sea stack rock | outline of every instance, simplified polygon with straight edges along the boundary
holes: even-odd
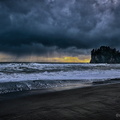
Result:
[[[102,46],[98,49],[93,49],[91,52],[91,59],[90,63],[108,63],[110,64],[115,63],[113,64],[117,63],[120,63],[120,52],[115,49],[116,48],[113,49],[108,46]]]

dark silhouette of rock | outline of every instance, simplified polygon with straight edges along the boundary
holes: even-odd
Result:
[[[116,63],[120,63],[120,52],[115,49],[116,48],[113,49],[108,46],[102,46],[98,49],[93,49],[91,52],[91,59],[90,63],[110,63],[108,64]]]

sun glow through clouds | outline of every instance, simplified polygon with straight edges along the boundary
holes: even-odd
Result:
[[[32,55],[33,56],[26,56],[18,57],[6,54],[0,53],[0,62],[60,62],[64,63],[62,62],[69,63],[89,63],[90,61],[90,56],[86,56],[82,55],[77,57],[68,56],[54,57],[44,57]]]

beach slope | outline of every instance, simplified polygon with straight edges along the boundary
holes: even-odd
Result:
[[[105,85],[89,87],[76,89],[61,91],[39,94],[39,89],[37,94],[28,95],[13,99],[9,100],[4,100],[0,102],[0,120],[104,120],[102,119],[109,120],[119,120],[120,118],[120,84],[108,84],[110,85]]]

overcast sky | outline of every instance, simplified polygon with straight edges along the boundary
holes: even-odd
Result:
[[[53,55],[56,56],[62,55],[71,56],[85,55],[89,55],[91,49],[96,48],[102,45],[108,45],[112,47],[120,48],[120,0],[0,0],[0,52],[11,54],[14,56],[36,55],[43,56]]]

